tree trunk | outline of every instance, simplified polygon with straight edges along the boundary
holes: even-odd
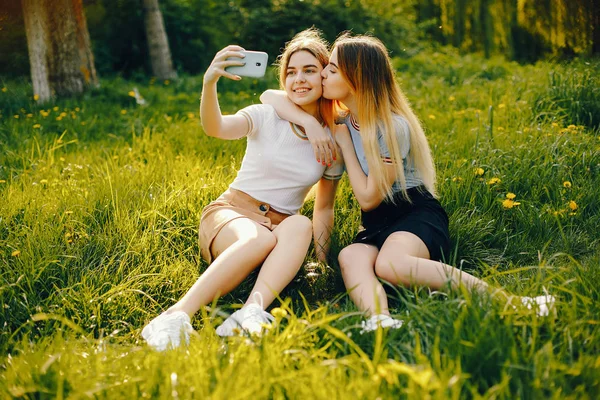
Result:
[[[22,5],[28,48],[31,75],[34,94],[39,95],[39,102],[44,102],[50,99],[52,95],[49,79],[48,63],[47,62],[48,52],[47,43],[49,43],[46,14],[42,6],[42,0],[23,0]]]
[[[164,25],[163,17],[158,4],[158,0],[143,0],[145,19],[145,27],[153,75],[160,79],[173,79],[177,77],[176,71],[174,70],[166,32]]]
[[[22,0],[34,92],[39,95],[41,101],[48,100],[52,95],[65,96],[81,94],[90,86],[97,86],[98,83],[88,31],[83,8],[82,0]]]

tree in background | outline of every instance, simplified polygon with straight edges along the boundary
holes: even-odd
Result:
[[[418,6],[420,20],[435,17],[446,43],[450,43],[465,51],[483,51],[489,56],[492,52],[505,54],[508,58],[519,61],[532,62],[548,54],[555,56],[592,55],[600,50],[600,15],[600,9],[597,0],[427,0]]]
[[[145,27],[149,54],[151,62],[152,70],[153,75],[160,79],[173,79],[177,77],[177,73],[173,67],[172,59],[162,14],[159,7],[158,0],[143,0]]]
[[[87,88],[98,84],[92,51],[83,7],[82,0],[55,0],[51,2],[42,0],[22,0],[23,13],[33,88],[35,94],[39,96],[39,101],[47,101],[53,96],[66,96],[84,93]]]

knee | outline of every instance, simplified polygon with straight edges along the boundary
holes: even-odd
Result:
[[[275,247],[277,243],[277,239],[272,233],[268,232],[269,233],[261,233],[255,236],[248,239],[247,242],[249,247],[254,250],[262,253],[267,254],[271,252]]]
[[[351,247],[344,247],[340,252],[338,256],[338,261],[342,275],[346,276],[351,269],[351,266],[353,259],[357,259],[355,253]]]
[[[297,235],[306,236],[310,237],[312,234],[312,229],[313,225],[311,220],[305,216],[301,215],[293,215],[286,219],[291,226],[290,228],[294,230]]]

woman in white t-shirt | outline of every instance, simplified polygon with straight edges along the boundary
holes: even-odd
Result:
[[[199,236],[202,257],[211,264],[190,289],[176,304],[150,322],[142,331],[142,335],[151,346],[159,350],[179,346],[182,336],[187,343],[191,329],[190,319],[200,308],[239,285],[255,268],[262,265],[255,285],[244,307],[230,316],[216,331],[220,336],[229,336],[239,332],[260,333],[264,324],[273,318],[264,310],[296,275],[304,259],[313,236],[318,259],[325,262],[334,218],[333,208],[336,188],[344,168],[337,162],[330,163],[326,138],[324,146],[314,149],[302,128],[278,117],[273,107],[268,105],[254,105],[244,108],[234,115],[222,115],[217,96],[217,82],[221,76],[234,80],[242,79],[224,69],[242,63],[226,59],[233,57],[243,57],[242,47],[231,45],[218,52],[205,74],[200,109],[202,124],[207,135],[226,140],[247,138],[246,152],[237,176],[226,192],[204,209],[202,213]],[[316,30],[310,29],[299,33],[287,45],[279,60],[280,83],[290,99],[320,124],[333,125],[331,101],[322,98],[321,72],[328,61],[327,45]],[[316,197],[312,223],[307,217],[297,214],[309,190],[316,184]]]

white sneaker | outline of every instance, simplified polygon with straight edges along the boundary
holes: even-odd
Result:
[[[388,315],[382,314],[376,314],[361,323],[362,329],[359,334],[362,334],[374,331],[380,327],[385,328],[398,329],[404,325],[402,320],[395,319]]]
[[[242,321],[241,326],[244,330],[250,334],[259,334],[262,332],[264,324],[268,324],[275,319],[271,314],[263,310],[262,305],[254,303],[248,305],[243,308],[244,312]]]
[[[221,325],[216,328],[216,332],[218,336],[224,337],[229,336],[233,336],[237,334],[242,330],[241,326],[243,319],[244,314],[243,308],[238,310],[229,316]]]
[[[554,310],[554,305],[556,300],[554,296],[546,295],[534,297],[521,297],[521,303],[529,309],[535,308],[536,314],[541,317],[548,316],[551,309]]]
[[[164,313],[155,318],[147,325],[143,329],[141,335],[151,347],[158,351],[163,351],[169,348],[177,348],[180,344],[182,336],[186,344],[188,344],[190,333],[194,331],[190,322],[190,318],[183,310],[170,313]]]

